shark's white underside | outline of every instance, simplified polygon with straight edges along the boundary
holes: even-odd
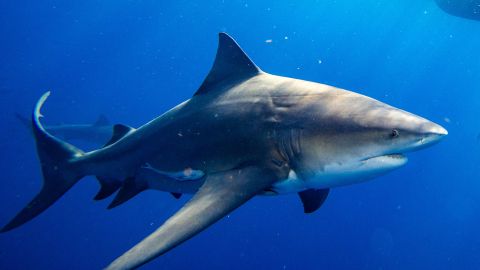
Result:
[[[397,155],[386,155],[375,157],[360,161],[337,163],[326,165],[323,170],[314,171],[307,174],[290,169],[289,177],[274,184],[271,189],[272,192],[266,194],[282,194],[295,193],[309,189],[321,189],[349,185],[366,181],[388,172],[405,164],[408,160],[405,156],[396,154]],[[205,175],[204,171],[187,168],[183,171],[173,172],[162,171],[153,167],[149,163],[142,167],[148,169],[163,176],[166,176],[172,179],[172,181],[200,181]],[[161,185],[157,188],[161,189]]]

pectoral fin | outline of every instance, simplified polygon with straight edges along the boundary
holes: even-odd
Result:
[[[235,209],[262,191],[276,181],[276,176],[271,170],[250,166],[239,169],[208,175],[203,185],[191,200],[173,216],[169,219],[158,229],[138,244],[118,258],[106,268],[107,270],[134,269],[161,255],[197,234]]]
[[[303,204],[305,214],[306,213],[312,213],[318,209],[323,204],[327,197],[329,192],[329,189],[309,189],[298,193],[299,196]]]

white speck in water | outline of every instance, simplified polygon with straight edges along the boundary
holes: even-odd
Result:
[[[265,43],[272,43],[273,40],[272,39],[269,39],[265,40]]]
[[[322,60],[319,59],[318,62],[318,64],[322,64]]]
[[[447,117],[444,117],[444,121],[447,123],[450,123],[451,121],[451,119]]]
[[[288,40],[288,36],[285,36],[284,39],[287,40]]]
[[[424,10],[423,14],[426,14],[424,15],[428,14],[428,11],[427,10]]]

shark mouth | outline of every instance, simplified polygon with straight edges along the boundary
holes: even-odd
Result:
[[[394,154],[389,154],[377,156],[372,157],[364,159],[362,162],[364,164],[370,164],[374,163],[393,166],[400,166],[404,164],[408,161],[408,159],[404,154],[398,153],[392,153]]]
[[[384,157],[396,159],[402,159],[406,158],[405,155],[401,154],[399,154],[395,153],[397,154],[392,154],[384,155]]]

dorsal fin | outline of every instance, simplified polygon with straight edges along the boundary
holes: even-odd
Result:
[[[135,129],[131,127],[121,124],[117,124],[113,126],[113,133],[111,139],[103,146],[105,147],[110,145],[116,142],[132,131],[136,130]]]
[[[224,82],[238,82],[254,76],[261,71],[243,51],[237,43],[226,33],[219,33],[219,43],[214,64],[206,78],[195,94],[196,95],[203,94],[213,89],[215,85]]]
[[[110,125],[110,123],[108,119],[105,115],[101,114],[97,119],[93,125],[94,126],[98,127],[101,126],[105,126]]]

